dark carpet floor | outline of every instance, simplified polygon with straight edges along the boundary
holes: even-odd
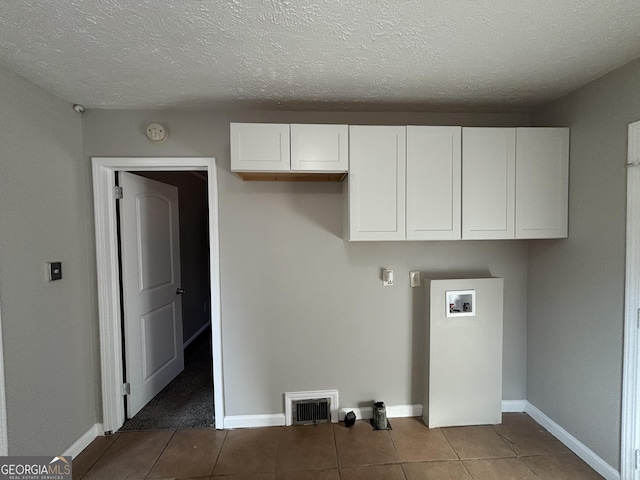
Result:
[[[127,420],[120,431],[150,430],[161,429],[194,428],[214,426],[214,418],[211,337],[211,331],[209,328],[185,349],[185,369],[174,380],[131,419]]]

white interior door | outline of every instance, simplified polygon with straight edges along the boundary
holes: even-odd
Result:
[[[120,176],[120,185],[123,189],[123,197],[120,204],[125,350],[126,377],[130,387],[127,405],[127,417],[131,418],[184,369],[181,303],[180,276],[178,192],[176,187],[124,172]]]

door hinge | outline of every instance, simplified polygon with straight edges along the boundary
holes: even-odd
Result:
[[[635,468],[636,470],[640,469],[640,450],[636,449],[635,452]]]
[[[119,186],[115,186],[114,189],[114,193],[115,199],[122,199],[123,197],[123,187]]]
[[[640,309],[638,309],[637,312],[637,323],[636,327],[640,329]]]
[[[126,383],[122,384],[122,394],[123,396],[128,395],[131,393],[131,388],[130,383]]]

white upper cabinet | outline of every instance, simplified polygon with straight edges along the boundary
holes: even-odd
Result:
[[[406,175],[407,179],[406,206],[407,211],[406,238],[410,240],[452,240],[461,239],[461,127],[435,126],[407,126]]]
[[[348,216],[346,236],[350,240],[403,240],[405,236],[405,176],[406,126],[349,126],[349,143],[350,165],[349,174],[346,180],[348,193]]]
[[[274,172],[290,170],[290,141],[289,124],[243,123],[230,123],[230,139],[231,171],[257,171]]]
[[[462,239],[513,239],[515,228],[515,176],[516,128],[472,128],[462,128]]]
[[[348,170],[348,125],[340,125],[295,124],[291,124],[291,171],[334,171],[339,172]]]
[[[231,170],[237,172],[348,172],[348,125],[342,125],[244,123],[230,123]]]
[[[231,170],[246,180],[313,181],[342,181],[348,173],[344,184],[346,193],[345,238],[351,240],[404,240],[515,239],[563,238],[567,236],[568,210],[569,129],[528,127],[508,128],[440,126],[354,126],[331,124],[230,123]]]
[[[568,199],[569,128],[517,128],[516,161],[516,226],[515,237],[524,239],[545,238],[567,238]]]

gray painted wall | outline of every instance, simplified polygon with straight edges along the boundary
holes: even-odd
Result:
[[[179,202],[181,287],[185,289],[186,293],[182,298],[182,309],[183,339],[185,343],[205,325],[210,321],[210,305],[208,214],[208,198],[206,177],[202,178],[188,172],[135,172],[142,176],[176,186],[178,190]],[[198,173],[204,176],[205,172]]]
[[[81,117],[73,111],[70,104],[55,97],[16,75],[0,68],[0,228],[0,298],[4,341],[9,451],[11,455],[60,455],[98,420],[100,410],[98,365],[97,320],[95,305],[95,266],[89,260],[87,240],[92,214],[87,208],[86,196],[89,192],[87,164],[82,155]],[[63,280],[49,283],[45,279],[46,261],[62,261]]]
[[[426,275],[482,273],[505,277],[504,399],[525,399],[527,243],[522,241],[348,243],[342,240],[342,184],[244,182],[229,171],[229,121],[358,123],[448,125],[528,125],[527,114],[460,114],[305,112],[244,112],[222,113],[201,112],[89,110],[83,117],[84,149],[87,165],[91,156],[212,156],[218,158],[219,172],[223,361],[227,415],[283,413],[283,392],[316,389],[339,389],[341,406],[365,405],[375,399],[394,405],[422,403],[424,310],[421,289],[409,289],[408,270],[419,269]],[[164,144],[153,144],[146,139],[143,130],[152,120],[166,124],[170,136]],[[379,278],[382,267],[395,269],[396,286],[384,289]]]
[[[423,307],[421,291],[408,289],[408,270],[420,268],[425,276],[489,273],[505,278],[504,399],[526,398],[616,468],[619,456],[624,266],[626,125],[640,118],[640,62],[633,62],[538,112],[533,124],[571,126],[570,239],[557,241],[348,243],[341,240],[342,196],[340,184],[245,183],[229,172],[228,121],[325,122],[406,124],[527,125],[527,115],[257,112],[227,113],[138,111],[88,111],[81,122],[69,105],[8,71],[0,69],[0,302],[4,340],[10,454],[28,455],[61,452],[101,418],[97,320],[95,309],[95,257],[89,157],[107,155],[168,156],[216,156],[219,166],[224,372],[228,415],[283,412],[282,391],[338,387],[343,406],[355,406],[376,398],[392,404],[421,403]],[[171,135],[165,144],[151,144],[144,136],[144,127],[153,120],[167,123]],[[63,261],[64,280],[47,284],[43,264],[51,260]],[[392,289],[380,287],[379,268],[395,268],[397,283]]]
[[[626,190],[627,124],[640,119],[640,61],[634,61],[543,109],[534,116],[535,124],[571,126],[569,240],[530,243],[529,258],[527,399],[615,468],[619,467],[620,447],[621,392],[625,260]]]

